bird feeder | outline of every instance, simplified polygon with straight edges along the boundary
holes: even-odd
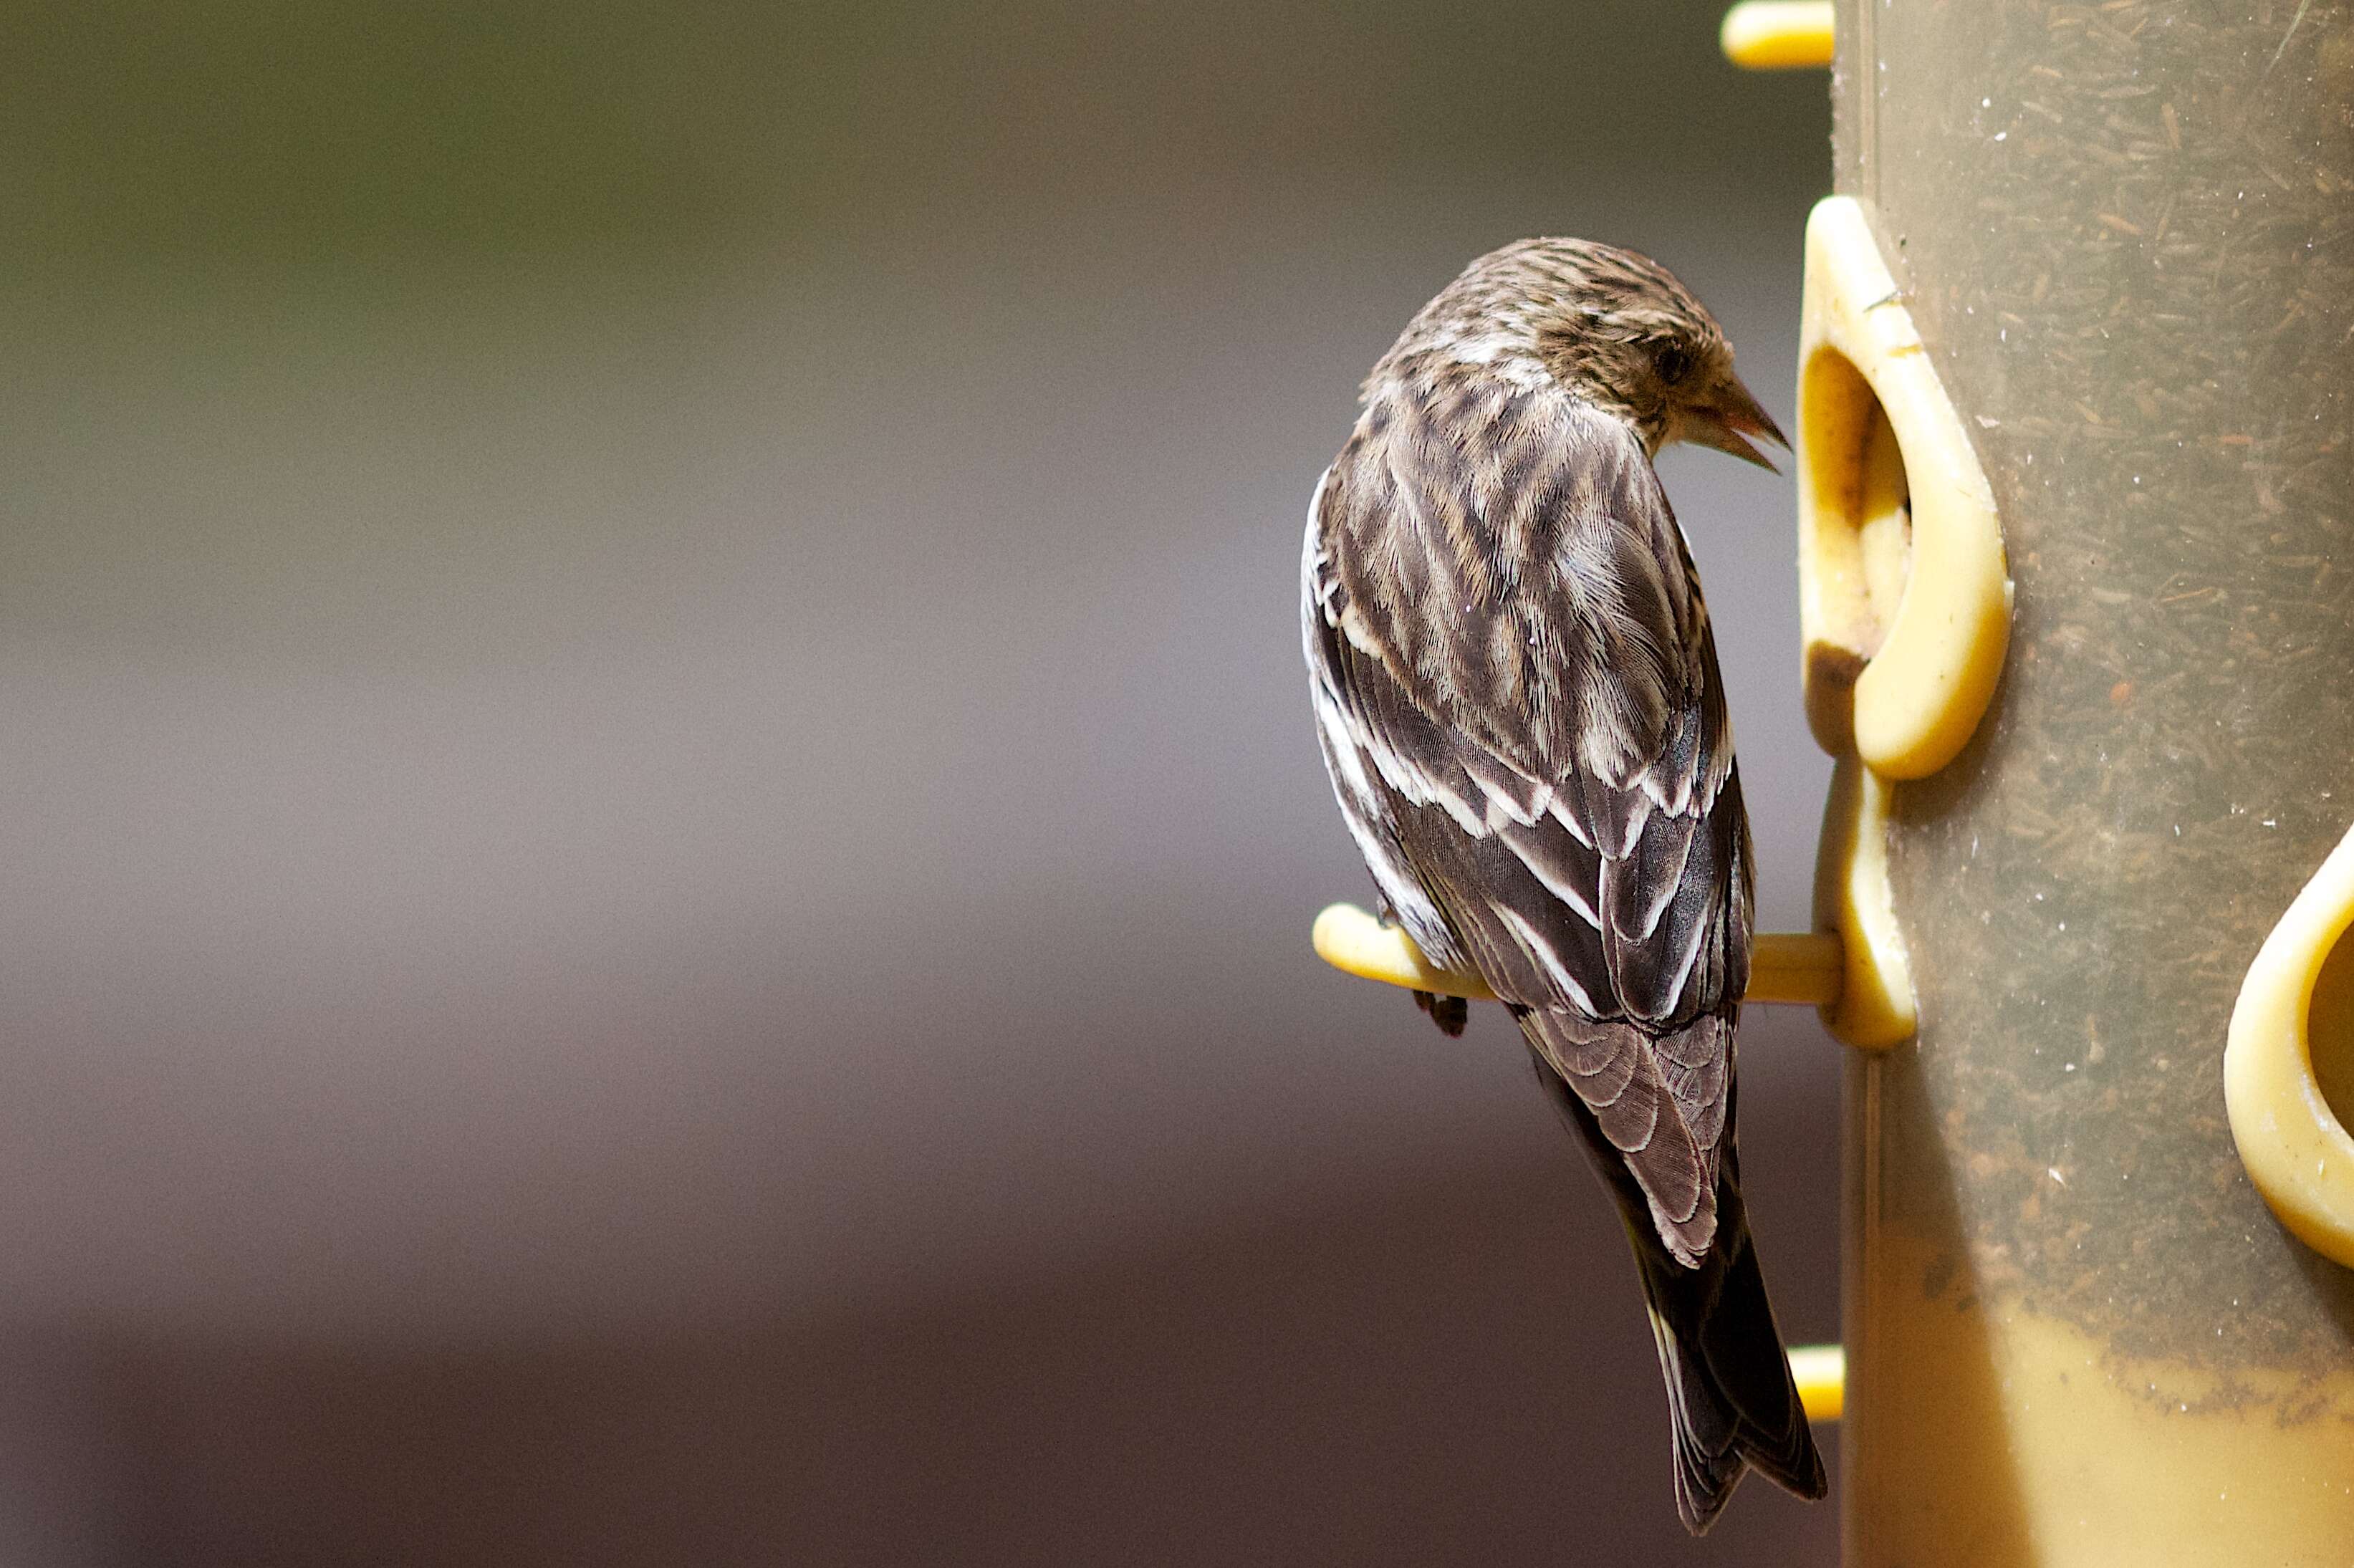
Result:
[[[1974,5],[1843,0],[1737,5],[1723,32],[1728,56],[1758,68],[1833,64],[1835,191],[1808,221],[1799,403],[1801,634],[1809,727],[1837,760],[1819,859],[1816,934],[1760,938],[1752,999],[1814,1001],[1850,1050],[1844,1092],[1844,1351],[1802,1351],[1814,1417],[1842,1417],[1843,1559],[1852,1568],[2354,1562],[2354,7],[2313,0]],[[1401,935],[1344,908],[1319,921],[1317,948],[1342,969],[1423,990],[1481,995],[1477,979],[1435,971]]]
[[[2354,958],[2338,945],[2354,915],[2354,12],[2312,3],[1949,5],[1842,0],[1835,24],[1836,191],[1811,224],[1799,440],[1810,719],[1842,762],[1825,869],[1900,969],[1918,1028],[1890,1048],[1852,1053],[1846,1083],[1844,1557],[1849,1565],[2333,1563],[2354,1561]],[[1976,654],[1924,654],[1937,637],[1984,652],[1986,550],[1956,512],[1984,503],[2008,582],[1999,682],[1978,697]],[[1919,407],[1932,381],[1951,420]]]

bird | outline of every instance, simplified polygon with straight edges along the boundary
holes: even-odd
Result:
[[[1690,290],[1649,257],[1587,240],[1532,238],[1481,256],[1416,313],[1363,384],[1359,418],[1313,493],[1302,555],[1302,630],[1319,739],[1341,815],[1381,894],[1382,913],[1441,968],[1478,974],[1517,1020],[1541,1082],[1617,1206],[1637,1262],[1672,1418],[1674,1500],[1686,1529],[1703,1534],[1751,1468],[1802,1498],[1820,1499],[1828,1485],[1768,1299],[1742,1197],[1735,1129],[1735,1030],[1752,947],[1753,855],[1716,650],[1695,567],[1653,463],[1663,446],[1693,442],[1773,469],[1752,438],[1789,444],[1734,372],[1727,336]],[[1447,1035],[1465,1029],[1467,1003],[1423,992],[1416,1001]]]

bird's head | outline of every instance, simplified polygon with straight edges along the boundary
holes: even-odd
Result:
[[[1637,253],[1577,239],[1535,238],[1518,242],[1477,260],[1419,314],[1384,363],[1384,366],[1473,365],[1527,386],[1552,384],[1602,411],[1630,422],[1651,451],[1680,440],[1708,446],[1772,470],[1773,464],[1746,437],[1762,437],[1786,448],[1789,443],[1734,371],[1732,348],[1709,312],[1664,267]]]

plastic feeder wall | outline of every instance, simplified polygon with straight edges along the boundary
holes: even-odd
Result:
[[[2073,5],[1844,0],[1836,12],[1836,172],[1978,461],[2015,593],[2006,658],[1982,719],[1951,759],[1871,771],[1885,817],[1885,885],[1920,1021],[1913,1039],[1851,1056],[1847,1078],[1845,1555],[1850,1566],[2354,1563],[2354,953],[2332,955],[2354,909],[2354,864],[2327,861],[2354,823],[2354,12],[2340,0]],[[1863,599],[1946,590],[1901,515],[1895,538],[1858,532]],[[1868,406],[1846,454],[1859,498],[1904,483]],[[1810,395],[1858,395],[1849,369],[1809,362]],[[1861,695],[1851,730],[1827,736],[1857,769]]]

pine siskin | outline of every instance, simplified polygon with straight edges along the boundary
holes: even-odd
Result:
[[[1767,1299],[1740,1195],[1734,1123],[1734,1029],[1751,946],[1752,855],[1712,637],[1691,559],[1651,462],[1660,447],[1682,440],[1772,467],[1744,434],[1787,443],[1736,376],[1722,330],[1679,281],[1648,258],[1585,241],[1532,238],[1480,258],[1416,315],[1364,383],[1362,417],[1316,490],[1305,538],[1302,620],[1320,741],[1344,818],[1394,919],[1436,963],[1479,973],[1521,1023],[1542,1079],[1619,1205],[1637,1257],[1671,1407],[1678,1510],[1694,1534],[1707,1529],[1748,1467],[1808,1499],[1827,1486]],[[1459,999],[1416,998],[1450,1035],[1465,1025]]]

